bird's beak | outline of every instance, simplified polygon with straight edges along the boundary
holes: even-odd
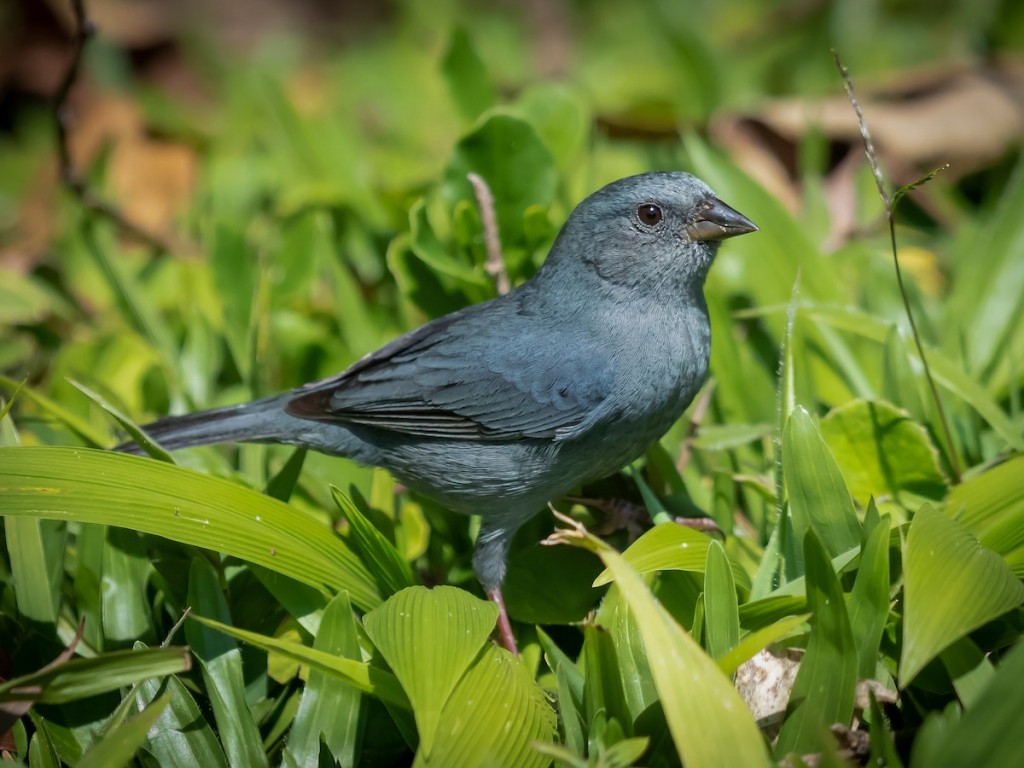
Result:
[[[685,230],[690,240],[720,240],[756,231],[758,227],[751,221],[734,209],[715,197],[710,197],[699,206],[696,217],[688,223]]]

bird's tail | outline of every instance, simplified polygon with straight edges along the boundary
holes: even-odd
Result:
[[[223,442],[272,440],[281,437],[286,422],[294,421],[282,411],[290,395],[284,394],[243,404],[183,415],[163,418],[142,427],[145,433],[168,451]],[[116,446],[116,451],[143,455],[143,450],[132,440]]]

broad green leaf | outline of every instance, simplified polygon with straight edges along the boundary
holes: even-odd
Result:
[[[152,642],[155,638],[151,609],[146,592],[146,584],[153,571],[145,537],[132,530],[121,528],[107,527],[106,532],[106,542],[102,553],[101,601],[103,620],[102,625],[105,642],[109,647],[122,647],[136,640]]]
[[[144,710],[155,701],[166,697],[169,701],[147,733],[146,747],[161,767],[180,768],[218,768],[227,766],[224,753],[213,732],[189,691],[176,676],[170,675],[162,680],[150,679],[141,682],[134,690],[136,705],[140,710]],[[136,648],[142,648],[142,644],[136,644]]]
[[[477,659],[467,670],[448,698],[439,719],[432,752],[429,756],[421,747],[413,766],[484,768],[507,765],[528,768],[544,768],[550,761],[533,747],[534,742],[551,742],[556,734],[556,718],[543,690],[535,683],[524,664],[503,649],[488,644]]]
[[[310,669],[284,754],[284,765],[304,766],[316,763],[321,750],[321,739],[335,760],[344,768],[358,765],[363,726],[361,715],[361,694],[350,686],[339,686],[333,676],[318,669]],[[346,658],[359,658],[361,653],[358,641],[356,623],[348,597],[343,593],[335,597],[326,609],[313,645],[314,649]]]
[[[150,703],[142,712],[118,726],[93,744],[77,764],[75,768],[119,768],[127,764],[146,740],[148,732],[155,724],[170,702],[169,697],[165,696]]]
[[[459,26],[452,30],[448,43],[448,48],[441,62],[441,70],[453,100],[459,111],[466,120],[475,120],[478,115],[494,103],[495,96],[494,89],[483,62],[464,28]]]
[[[764,742],[752,716],[727,677],[721,673],[713,661],[653,596],[639,575],[621,555],[606,544],[578,529],[563,533],[563,541],[574,543],[598,553],[627,603],[635,615],[668,725],[683,763],[689,768],[708,768],[726,765],[769,766]]]
[[[61,761],[52,742],[45,730],[39,729],[32,735],[28,751],[28,762],[29,768],[61,768]],[[17,726],[21,725],[23,721],[18,721]],[[77,765],[83,765],[80,761]]]
[[[456,588],[442,586],[432,590],[422,587],[411,587],[398,592],[363,618],[363,625],[368,635],[408,695],[415,716],[420,739],[420,754],[430,759],[443,708],[456,685],[480,651],[493,629],[497,618],[497,607]]]
[[[1015,766],[1024,764],[1024,742],[1019,737],[1020,714],[1024,709],[1024,688],[1019,684],[1024,677],[1024,643],[1019,643],[1002,659],[989,683],[980,694],[973,706],[966,710],[959,722],[947,723],[944,732],[932,733],[927,746],[927,754],[915,744],[911,762],[912,768],[956,768],[960,766]],[[924,740],[923,731],[918,739]]]
[[[718,541],[712,541],[708,550],[704,584],[704,612],[706,648],[708,654],[713,658],[718,659],[735,646],[740,640],[740,627],[736,591],[734,581],[724,549]]]
[[[954,641],[1024,602],[1024,586],[997,554],[983,547],[962,525],[925,505],[918,512],[911,523],[904,550],[903,562],[905,599],[903,645],[899,668],[900,687],[906,687],[927,663]]]
[[[947,489],[945,480],[938,466],[937,453],[925,429],[908,418],[907,414],[884,402],[856,400],[835,409],[821,421],[821,433],[842,473],[851,494],[862,505],[866,505],[869,498],[890,499],[912,510],[926,500],[937,501],[944,497]]]
[[[206,692],[218,729],[220,740],[230,764],[256,767],[268,765],[255,719],[246,701],[241,655],[234,640],[211,628],[195,622],[185,622],[185,635],[199,662]],[[231,623],[231,615],[219,583],[217,574],[207,560],[196,558],[192,561],[189,578],[188,605],[200,615],[212,618],[226,624]]]
[[[710,537],[691,528],[673,523],[654,526],[628,547],[623,556],[629,565],[640,574],[663,570],[675,570],[704,573],[708,549],[713,541]],[[742,591],[749,592],[750,586],[749,577],[741,567],[730,559],[730,564],[735,582]],[[600,574],[594,582],[595,587],[610,583],[614,578],[609,568]]]
[[[549,205],[555,197],[556,176],[552,157],[530,124],[512,115],[495,112],[486,116],[471,133],[460,140],[445,173],[448,196],[453,202],[460,199],[474,200],[474,194],[466,177],[469,172],[475,172],[485,180],[493,193],[500,237],[505,247],[520,241],[524,232],[523,217],[527,208],[536,204]]]
[[[873,678],[878,661],[879,647],[890,609],[889,586],[889,542],[890,536],[889,517],[885,516],[880,519],[871,531],[863,549],[855,581],[850,594],[847,608],[857,650],[858,663],[857,667],[858,677],[862,679]]]
[[[304,448],[296,448],[279,471],[268,480],[265,490],[266,495],[287,503],[291,496],[298,482],[308,449]]]
[[[821,735],[834,723],[848,725],[853,713],[854,695],[857,679],[857,652],[841,586],[826,551],[812,529],[808,530],[804,539],[808,608],[813,613],[808,644],[790,696],[786,717],[775,746],[775,755],[782,757],[792,752],[802,754],[819,749]]]
[[[84,449],[35,447],[27,448],[0,448],[0,498],[6,515],[68,520],[124,527],[231,554],[323,590],[348,590],[354,603],[367,609],[380,601],[378,590],[366,569],[340,539],[323,525],[275,500],[234,483],[163,463],[128,455]]]
[[[860,545],[860,527],[849,492],[838,468],[809,413],[801,407],[797,407],[788,417],[783,435],[782,463],[788,494],[794,532],[799,541],[804,541],[807,530],[813,530],[831,559]],[[787,571],[796,576],[789,567],[787,562]]]
[[[601,570],[600,563],[585,552],[548,547],[536,543],[523,547],[514,547],[509,556],[507,574],[502,589],[508,613],[514,620],[535,624],[569,624],[582,621],[600,599],[605,590],[592,588],[593,581]]]
[[[572,168],[584,148],[591,126],[591,117],[588,103],[574,90],[565,83],[541,82],[528,87],[523,93],[516,108],[534,127],[560,169]]]
[[[415,583],[415,578],[408,563],[395,547],[371,522],[352,500],[333,485],[331,491],[335,502],[350,525],[351,536],[379,587],[382,595],[388,596]]]

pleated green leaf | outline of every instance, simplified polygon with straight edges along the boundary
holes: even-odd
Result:
[[[421,748],[414,763],[419,768],[436,767],[485,768],[492,766],[515,766],[519,768],[542,768],[550,764],[549,759],[533,748],[533,742],[551,742],[556,736],[556,718],[543,690],[535,683],[525,665],[505,650],[489,644],[478,659],[470,666],[448,699],[440,716],[430,756]]]
[[[438,587],[432,590],[422,587],[412,587],[396,593],[381,606],[363,617],[363,625],[368,635],[403,687],[412,705],[420,738],[420,752],[426,757],[430,757],[442,710],[455,687],[480,651],[493,629],[497,618],[496,606],[453,587]]]
[[[0,500],[5,515],[67,520],[124,527],[233,555],[326,591],[347,590],[354,603],[365,609],[380,603],[379,591],[368,571],[346,545],[326,527],[282,503],[237,484],[167,464],[138,457],[95,450],[51,447],[0,448]]]
[[[983,547],[963,526],[927,505],[918,511],[911,523],[904,550],[904,578],[905,600],[903,645],[899,668],[899,684],[904,688],[929,661],[954,641],[1024,602],[1024,586],[997,554]]]

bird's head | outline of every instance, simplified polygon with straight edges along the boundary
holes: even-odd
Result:
[[[542,272],[576,274],[581,277],[593,275],[607,284],[628,289],[677,292],[688,288],[700,291],[721,240],[758,230],[751,221],[718,199],[707,185],[692,175],[682,172],[653,172],[625,178],[607,185],[582,201],[571,214],[556,242]]]

